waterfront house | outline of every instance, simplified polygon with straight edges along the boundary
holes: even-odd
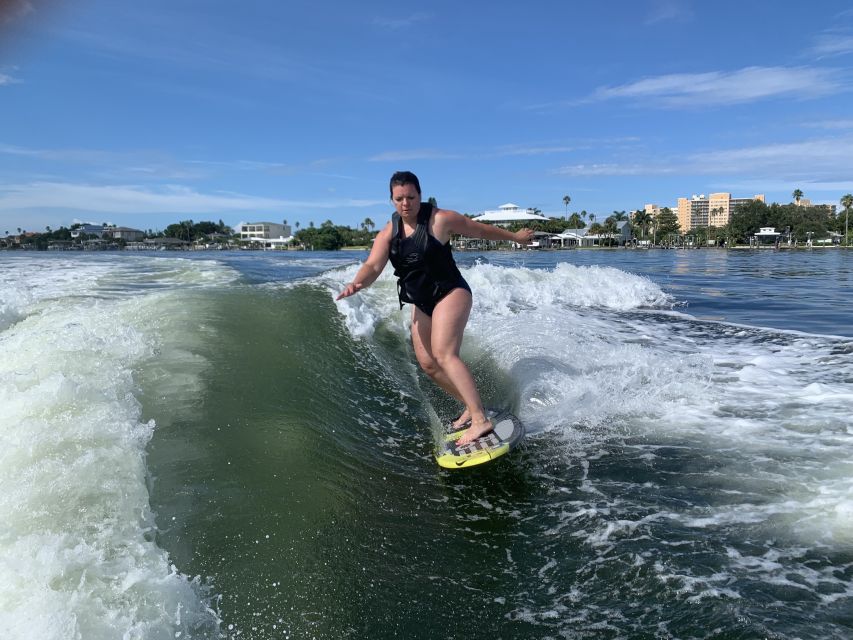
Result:
[[[753,236],[756,245],[761,245],[776,244],[782,234],[776,231],[775,227],[761,227],[759,231]]]
[[[632,239],[632,229],[629,221],[625,220],[615,221],[616,232],[606,232],[598,234],[592,234],[588,233],[588,228],[580,229],[566,229],[561,233],[554,236],[555,242],[559,239],[560,246],[564,248],[568,247],[579,246],[591,247],[600,245],[604,243],[614,243],[621,246],[629,243]]]
[[[125,227],[113,227],[105,230],[107,234],[111,235],[115,239],[121,239],[127,242],[137,242],[143,239],[145,235],[143,231],[136,229]]]
[[[94,236],[99,238],[103,237],[104,233],[110,229],[105,225],[97,225],[90,223],[84,223],[70,230],[72,239],[77,239],[84,235],[87,236]]]
[[[500,206],[497,210],[488,210],[473,218],[476,222],[489,223],[499,226],[508,226],[513,223],[520,222],[540,221],[547,222],[548,218],[535,213],[530,209],[523,210],[516,204],[508,203]]]
[[[242,223],[238,226],[237,231],[241,240],[262,239],[269,240],[275,238],[285,238],[291,236],[291,226],[287,224],[281,224],[269,222],[254,222],[250,223]]]
[[[560,233],[552,236],[552,246],[557,245],[561,248],[566,248],[588,246],[593,246],[595,237],[587,234],[588,228],[580,229],[566,229]]]
[[[170,237],[157,237],[143,240],[140,247],[140,243],[136,242],[132,248],[137,249],[141,248],[159,250],[185,250],[191,244],[187,241],[182,239]]]
[[[525,223],[535,221],[542,221],[547,222],[548,218],[535,213],[530,209],[522,209],[517,205],[509,203],[500,206],[497,210],[486,210],[482,214],[472,217],[475,221],[503,227],[507,227],[514,223]],[[499,243],[495,241],[462,237],[455,241],[454,246],[459,249],[483,249],[496,247]],[[543,240],[549,243],[550,234],[543,234],[535,240],[531,247],[538,247]]]

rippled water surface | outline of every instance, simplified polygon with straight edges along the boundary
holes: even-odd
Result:
[[[387,272],[373,287],[336,305],[332,295],[353,277],[363,253],[250,253],[173,256],[0,254],[0,596],[0,626],[9,638],[849,638],[853,632],[853,335],[852,254],[842,251],[601,251],[457,254],[476,298],[463,349],[487,402],[512,408],[529,427],[525,447],[495,463],[462,472],[439,470],[432,457],[435,432],[458,409],[416,370],[408,340],[408,311],[399,311],[394,280]]]

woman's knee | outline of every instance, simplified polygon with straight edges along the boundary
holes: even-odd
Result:
[[[447,368],[447,365],[458,359],[458,354],[452,350],[443,351],[442,349],[434,353],[433,358],[438,368],[443,369]]]
[[[437,359],[427,354],[418,354],[417,356],[418,362],[421,368],[428,376],[433,377],[439,373],[441,369]]]

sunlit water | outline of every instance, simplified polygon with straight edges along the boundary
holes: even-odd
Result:
[[[458,409],[416,370],[408,340],[408,311],[399,311],[393,278],[387,272],[373,287],[336,305],[332,295],[351,279],[363,254],[236,253],[183,256],[0,254],[0,630],[10,639],[194,638],[849,638],[853,632],[853,338],[853,254],[842,251],[619,251],[458,254],[476,298],[463,349],[488,403],[511,407],[529,427],[525,447],[496,463],[463,472],[441,471],[432,458],[435,430]]]

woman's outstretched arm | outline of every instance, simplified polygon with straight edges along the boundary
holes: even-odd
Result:
[[[446,232],[448,240],[451,233],[457,234],[472,238],[479,238],[489,240],[503,240],[515,242],[524,245],[529,244],[532,240],[534,232],[530,229],[522,229],[516,232],[512,232],[501,227],[477,222],[454,211],[440,210],[437,217],[438,226]]]
[[[390,249],[391,224],[390,222],[377,234],[369,255],[358,271],[353,281],[348,284],[337,297],[336,301],[348,297],[369,286],[379,277],[388,261]]]

